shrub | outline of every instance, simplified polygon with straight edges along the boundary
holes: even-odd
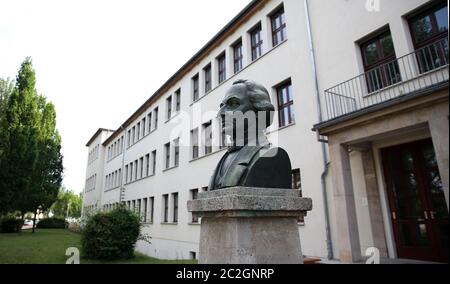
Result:
[[[56,229],[62,229],[66,228],[66,222],[64,219],[60,218],[47,218],[41,220],[37,223],[36,228]]]
[[[14,217],[4,217],[0,219],[0,232],[3,233],[15,233],[20,232],[23,225],[23,221]]]
[[[108,212],[100,212],[90,216],[83,228],[81,240],[83,257],[90,259],[112,260],[119,259],[128,259],[133,257],[135,245],[140,235],[140,220],[138,216],[123,207],[120,207]]]

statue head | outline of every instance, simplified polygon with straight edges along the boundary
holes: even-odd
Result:
[[[265,87],[255,82],[247,80],[239,80],[234,83],[226,93],[219,110],[218,117],[222,117],[222,125],[226,133],[234,133],[231,131],[243,131],[247,133],[249,129],[254,129],[257,133],[261,132],[272,124],[273,120],[273,113],[275,109],[271,102],[269,93]],[[264,118],[265,122],[259,127],[258,118]],[[230,115],[233,119],[227,119]],[[245,120],[245,123],[241,121],[242,123],[238,120]],[[242,129],[238,126],[242,124]],[[239,116],[238,117],[238,113],[243,115]],[[243,127],[245,124],[245,130]]]

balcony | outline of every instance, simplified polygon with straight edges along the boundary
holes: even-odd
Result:
[[[449,55],[448,38],[446,37],[411,53],[379,66],[369,71],[326,90],[324,94],[325,106],[322,123],[353,115],[379,108],[407,97],[411,97],[433,88],[448,85],[449,75]]]

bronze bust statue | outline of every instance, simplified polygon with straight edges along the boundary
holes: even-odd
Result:
[[[218,114],[222,119],[222,126],[225,134],[231,138],[232,144],[217,166],[211,178],[208,190],[214,190],[237,186],[291,189],[291,164],[287,152],[281,148],[272,146],[268,141],[264,133],[265,129],[271,125],[273,121],[274,106],[272,105],[268,91],[261,84],[246,80],[237,80],[227,92],[220,106],[220,110]]]

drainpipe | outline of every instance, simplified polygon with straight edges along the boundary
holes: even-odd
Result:
[[[118,206],[121,206],[122,198],[122,191],[124,190],[123,185],[123,177],[127,175],[126,174],[124,171],[124,167],[126,144],[127,139],[126,134],[126,132],[124,132],[124,138],[122,150],[122,158],[121,173],[120,182],[119,199]],[[123,124],[120,128],[121,133],[124,129]]]
[[[324,202],[324,209],[326,232],[327,257],[329,260],[333,259],[333,251],[331,238],[330,223],[328,201],[327,195],[326,180],[326,176],[328,172],[329,164],[327,157],[327,155],[325,143],[321,142],[323,164],[324,170],[321,176],[321,183],[322,191]],[[316,102],[318,117],[318,122],[322,121],[322,111],[319,88],[316,65],[314,48],[313,39],[311,28],[311,24],[309,15],[309,11],[308,0],[304,0],[304,7],[306,20],[306,24],[308,35],[308,40],[310,52],[311,63],[311,67],[313,72],[315,87],[316,96],[317,104]]]

